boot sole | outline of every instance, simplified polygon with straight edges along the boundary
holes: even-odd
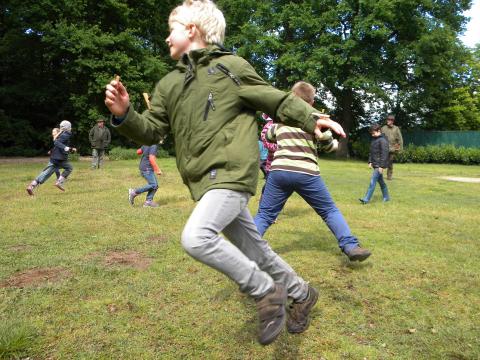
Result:
[[[354,255],[350,257],[349,258],[350,261],[357,261],[361,262],[367,259],[371,254],[372,253],[367,253],[369,254],[364,254]]]
[[[59,185],[55,184],[54,186],[61,190],[63,193],[65,190],[65,189]]]
[[[290,328],[288,325],[288,321],[287,324],[287,331],[292,334],[296,334],[301,333],[308,329],[309,325],[310,325],[311,319],[308,317],[308,320],[306,326],[302,329],[296,330],[298,329]],[[316,290],[314,293],[314,298],[311,305],[308,310],[308,314],[307,316],[309,315],[311,311],[316,304],[318,300],[319,294]]]
[[[267,345],[273,342],[280,334],[284,328],[286,323],[286,311],[284,306],[283,308],[283,314],[282,318],[279,323],[274,330],[270,333],[268,337],[260,339],[259,338],[259,343],[263,345]],[[272,322],[276,322],[274,319]]]

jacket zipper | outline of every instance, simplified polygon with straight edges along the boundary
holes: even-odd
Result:
[[[214,102],[213,95],[211,91],[208,96],[208,97],[204,113],[204,119],[202,120],[206,121],[207,120],[210,109],[213,111],[217,110],[216,109]]]
[[[217,68],[229,77],[231,78],[234,83],[238,86],[242,85],[241,84],[240,81],[227,67],[220,63],[217,63],[216,66]]]

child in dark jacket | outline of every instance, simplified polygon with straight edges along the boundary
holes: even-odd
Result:
[[[384,202],[389,201],[390,199],[388,189],[383,177],[383,172],[385,168],[388,168],[389,148],[388,139],[382,134],[380,125],[375,124],[370,127],[370,133],[373,139],[371,141],[369,158],[368,163],[369,168],[373,169],[373,171],[369,186],[364,197],[358,200],[363,204],[367,204],[370,200],[374,192],[377,181],[380,185]]]
[[[56,170],[60,168],[64,169],[63,173],[60,176],[55,183],[55,186],[62,191],[65,191],[64,187],[64,183],[72,171],[74,169],[68,161],[68,154],[71,152],[76,152],[76,148],[70,147],[71,129],[71,123],[64,119],[60,124],[60,133],[54,141],[54,147],[51,151],[49,164],[44,169],[29,185],[26,189],[27,193],[32,197],[34,194],[34,189],[45,182]]]
[[[153,201],[154,196],[158,188],[158,182],[155,174],[161,175],[162,173],[156,162],[156,158],[159,146],[155,145],[148,146],[144,145],[139,149],[137,150],[137,154],[142,155],[139,166],[140,172],[147,182],[147,185],[136,189],[129,189],[128,198],[131,205],[133,206],[135,197],[142,193],[147,192],[146,200],[143,205],[143,207],[158,207],[159,205]]]

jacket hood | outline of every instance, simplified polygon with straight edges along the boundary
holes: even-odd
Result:
[[[225,55],[230,55],[233,53],[218,45],[210,45],[205,48],[198,49],[190,51],[188,54],[183,54],[179,61],[177,61],[176,68],[183,72],[187,71],[189,67],[193,64],[206,64],[213,58]]]

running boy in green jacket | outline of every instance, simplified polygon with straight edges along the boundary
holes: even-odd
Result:
[[[225,30],[225,20],[221,11],[209,0],[187,0],[171,12],[169,19],[170,34],[166,39],[172,59],[178,60],[177,67],[158,82],[151,100],[151,108],[139,115],[130,104],[129,95],[121,81],[113,80],[107,85],[105,103],[113,115],[112,124],[119,132],[141,144],[157,144],[169,131],[174,135],[177,166],[183,180],[197,204],[185,226],[181,238],[183,247],[192,257],[223,273],[238,284],[240,290],[255,299],[260,321],[258,339],[264,345],[271,343],[282,331],[287,317],[285,306],[288,295],[293,301],[286,328],[302,331],[307,328],[309,312],[317,300],[316,293],[285,261],[281,259],[259,235],[247,205],[257,186],[259,157],[255,111],[259,110],[272,115],[279,121],[299,127],[310,133],[319,132],[322,127],[330,128],[341,136],[345,136],[341,126],[293,95],[277,90],[260,78],[248,62],[222,48]]]

